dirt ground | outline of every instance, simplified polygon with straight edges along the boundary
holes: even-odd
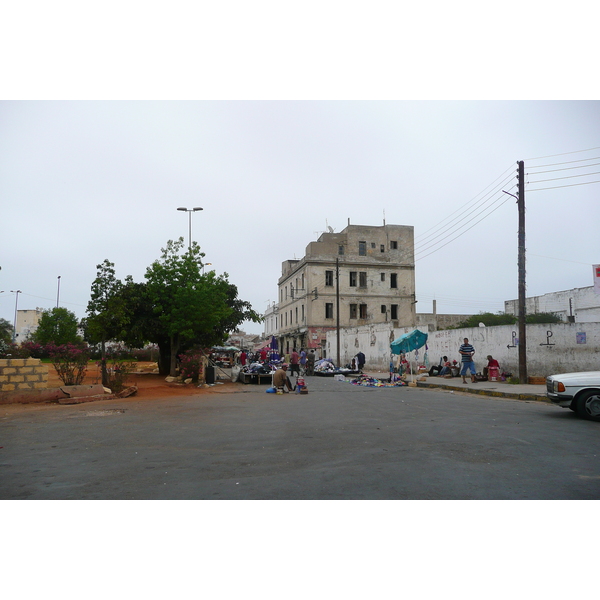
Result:
[[[153,372],[157,367],[156,363],[146,362],[137,362],[137,371],[128,378],[127,385],[134,385],[139,389],[135,397],[141,399],[146,399],[171,396],[197,395],[212,392],[216,388],[199,388],[196,383],[187,384],[166,382],[165,377]],[[83,384],[97,384],[101,383],[100,367],[95,364],[90,363],[84,379]],[[49,363],[48,388],[59,387],[63,385],[52,365]],[[239,384],[234,384],[229,381],[223,381],[218,387],[220,391],[225,388],[230,389]]]

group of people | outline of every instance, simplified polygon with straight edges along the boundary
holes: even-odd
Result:
[[[473,357],[475,353],[475,349],[469,342],[468,338],[464,338],[463,343],[458,350],[461,357],[461,366],[460,373],[464,384],[468,383],[466,379],[468,372],[470,375],[472,384],[477,382],[477,374]],[[447,356],[443,356],[439,365],[434,365],[429,372],[430,377],[436,374],[439,376],[453,376],[452,369],[456,368],[457,360],[450,362]],[[487,355],[487,365],[483,370],[483,376],[486,380],[490,373],[499,371],[499,362],[490,355]]]

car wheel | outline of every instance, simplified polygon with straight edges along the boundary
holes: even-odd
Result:
[[[577,414],[581,417],[591,420],[600,421],[600,392],[591,390],[583,393],[577,398]]]

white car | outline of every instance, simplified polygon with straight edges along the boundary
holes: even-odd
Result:
[[[569,408],[574,411],[581,417],[600,422],[600,371],[557,374],[546,377],[547,396],[552,402],[562,407]]]

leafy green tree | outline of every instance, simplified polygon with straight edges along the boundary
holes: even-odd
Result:
[[[81,344],[83,340],[78,333],[79,323],[75,314],[67,309],[62,307],[56,307],[52,309],[43,311],[38,326],[31,336],[33,341],[45,346],[51,343],[58,345],[71,344]]]
[[[181,252],[185,248],[183,237],[176,241],[168,240],[166,248],[162,248],[162,256],[148,267],[145,276],[147,283],[147,297],[150,301],[159,326],[158,334],[168,337],[170,354],[170,375],[176,376],[176,357],[185,342],[200,339],[205,343],[210,343],[219,338],[218,325],[232,316],[233,309],[227,302],[230,283],[226,279],[227,275],[217,276],[214,271],[202,275],[202,254],[197,244],[193,243],[187,252]]]
[[[480,323],[484,323],[484,325],[488,326],[509,325],[517,322],[517,318],[516,316],[499,312],[495,314],[488,312],[482,312],[477,315],[472,315],[453,328],[457,329],[462,328],[478,327]]]
[[[4,342],[6,344],[10,344],[12,341],[12,337],[13,327],[6,319],[0,318],[0,342]]]
[[[87,309],[87,317],[83,323],[86,340],[91,343],[100,344],[101,348],[101,369],[103,385],[108,386],[109,380],[107,370],[106,343],[111,340],[121,341],[124,336],[124,330],[128,321],[124,300],[121,295],[123,283],[115,277],[114,263],[106,259],[102,264],[97,265],[97,275],[91,286],[91,297]]]

